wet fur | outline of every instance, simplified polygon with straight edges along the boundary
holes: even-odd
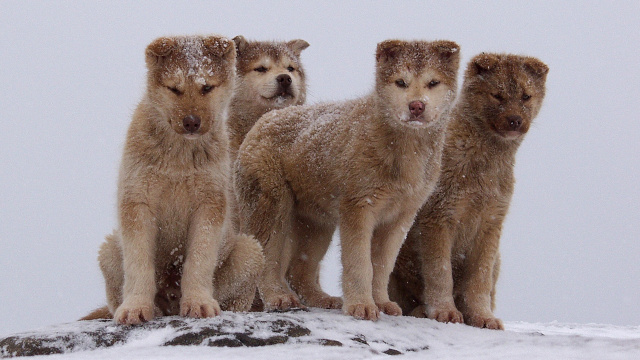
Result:
[[[118,182],[118,210],[119,226],[100,248],[99,261],[106,283],[108,310],[118,324],[134,324],[149,320],[158,315],[179,315],[193,317],[208,317],[218,315],[221,309],[248,310],[254,295],[257,275],[261,272],[264,260],[260,246],[252,237],[235,235],[229,214],[230,172],[226,118],[235,83],[235,43],[219,36],[158,38],[146,48],[146,62],[148,70],[147,90],[135,112],[127,135]],[[188,115],[201,118],[201,125],[195,133],[189,132],[183,122]],[[91,315],[104,317],[105,309],[99,309]]]
[[[513,168],[516,152],[530,126],[540,109],[545,93],[545,84],[548,67],[535,58],[500,54],[481,54],[472,59],[468,65],[460,97],[453,111],[447,134],[442,163],[442,173],[435,191],[417,216],[399,255],[390,285],[391,298],[400,304],[404,312],[445,322],[465,322],[474,326],[503,330],[503,323],[494,316],[496,283],[500,266],[499,241],[502,227],[514,188]],[[510,121],[519,117],[523,123],[515,132]]]
[[[459,51],[457,44],[448,41],[426,42],[409,42],[390,40],[377,45],[376,91],[362,98],[344,102],[292,107],[271,112],[262,117],[248,134],[238,153],[235,172],[243,231],[256,237],[265,248],[266,267],[259,285],[260,294],[267,309],[286,309],[303,305],[330,308],[342,307],[345,312],[358,318],[377,320],[380,311],[394,315],[400,315],[400,308],[387,297],[387,284],[396,256],[416,213],[434,187],[437,179],[449,108],[455,98]],[[342,253],[344,302],[323,292],[318,282],[320,261],[324,256],[337,224],[340,229]],[[422,99],[427,106],[423,117],[413,119],[409,114],[408,103]],[[437,79],[440,83],[432,88],[427,84]],[[402,88],[396,82],[402,78],[407,86]]]

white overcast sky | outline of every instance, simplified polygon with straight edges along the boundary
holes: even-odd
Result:
[[[0,2],[0,180],[0,335],[76,319],[105,302],[103,282],[96,260],[99,245],[115,225],[116,177],[123,143],[130,116],[145,89],[144,47],[155,38],[164,35],[219,33],[231,37],[241,34],[250,39],[271,40],[303,39],[312,44],[302,55],[309,82],[308,103],[347,99],[369,93],[374,81],[374,51],[377,43],[388,38],[454,40],[462,46],[463,68],[470,57],[482,51],[535,55],[550,66],[545,104],[518,153],[516,168],[517,186],[503,233],[501,247],[503,263],[497,293],[497,314],[507,321],[640,324],[640,223],[640,116],[640,25],[640,1],[462,1],[320,1],[316,2],[264,1],[58,1],[54,2],[4,0]],[[329,292],[339,291],[336,251],[332,251],[321,279]]]

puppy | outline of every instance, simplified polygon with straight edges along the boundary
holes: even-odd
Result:
[[[291,107],[266,113],[248,134],[240,149],[235,167],[235,178],[244,232],[254,235],[265,248],[266,266],[258,287],[266,309],[286,309],[305,305],[328,308],[343,307],[344,312],[358,318],[376,320],[380,311],[393,315],[401,315],[400,307],[388,299],[387,284],[396,256],[416,213],[434,187],[437,180],[448,113],[456,92],[456,78],[459,61],[459,46],[451,41],[411,42],[392,40],[377,44],[376,88],[369,96],[345,102]],[[326,251],[337,225],[339,225],[342,251],[344,303],[322,291],[318,283],[319,263]]]
[[[499,272],[500,258],[498,249],[502,225],[507,212],[514,187],[513,169],[516,152],[532,122],[540,110],[545,93],[545,84],[548,67],[537,59],[530,57],[496,54],[481,54],[472,59],[468,66],[460,98],[454,109],[448,130],[442,164],[442,173],[436,189],[419,213],[397,260],[390,287],[391,298],[401,304],[403,311],[419,317],[426,317],[443,322],[465,322],[473,326],[494,329],[503,329],[503,323],[493,315],[495,304],[495,287]]]
[[[109,313],[119,324],[135,324],[152,319],[156,315],[179,315],[199,318],[219,315],[221,307],[232,310],[249,310],[255,290],[257,275],[261,273],[264,260],[260,246],[253,237],[235,235],[228,215],[230,178],[226,116],[234,90],[236,55],[234,42],[219,36],[160,37],[146,48],[146,62],[148,70],[147,91],[135,112],[128,132],[120,170],[118,188],[118,208],[119,226],[100,248],[99,261],[105,279]],[[100,309],[93,315],[100,316]]]
[[[237,151],[246,135],[260,117],[269,111],[275,109],[280,109],[293,105],[302,105],[306,99],[306,76],[300,58],[301,52],[310,45],[305,41],[300,39],[283,42],[248,41],[242,36],[237,36],[232,40],[236,43],[237,59],[237,87],[231,103],[228,123],[230,136],[231,162],[235,161]]]

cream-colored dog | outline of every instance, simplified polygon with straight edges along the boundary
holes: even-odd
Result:
[[[235,174],[244,231],[255,236],[264,245],[267,264],[259,285],[260,293],[267,309],[285,309],[303,305],[332,308],[341,306],[341,301],[324,293],[318,283],[319,263],[326,251],[335,229],[339,224],[342,251],[344,311],[358,318],[377,320],[380,311],[394,315],[402,314],[398,305],[390,301],[387,292],[388,279],[397,254],[418,210],[432,190],[437,179],[449,108],[455,97],[459,53],[457,44],[448,41],[410,42],[392,40],[380,43],[377,48],[376,89],[369,96],[346,102],[294,107],[273,111],[263,116],[248,134],[239,151]]]
[[[276,109],[280,109],[293,105],[302,105],[306,99],[306,87],[305,74],[300,57],[302,51],[310,45],[306,41],[299,39],[283,42],[257,41],[248,41],[242,36],[237,36],[233,39],[236,45],[237,57],[237,86],[231,103],[228,124],[230,136],[231,161],[235,161],[237,152],[246,135],[260,117],[269,111]]]
[[[257,275],[261,272],[264,261],[260,246],[252,237],[235,235],[230,216],[228,134],[226,128],[226,115],[234,90],[236,55],[234,41],[218,36],[158,38],[147,47],[146,54],[148,72],[147,91],[135,112],[127,136],[119,177],[118,194],[119,226],[100,248],[99,263],[105,277],[109,312],[119,324],[135,324],[152,319],[156,315],[180,315],[192,317],[209,317],[218,315],[222,309],[248,310],[254,297]]]

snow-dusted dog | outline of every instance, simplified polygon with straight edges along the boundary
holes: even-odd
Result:
[[[473,58],[468,66],[459,101],[452,112],[442,163],[442,174],[436,189],[418,215],[397,260],[390,287],[391,298],[399,302],[404,311],[415,316],[432,318],[442,322],[466,322],[471,325],[493,329],[503,329],[503,323],[492,314],[495,304],[495,285],[498,277],[500,261],[498,248],[503,221],[507,212],[514,187],[513,167],[517,150],[542,104],[548,67],[536,58],[497,54],[482,54]]]
[[[258,287],[266,309],[284,309],[303,305],[331,308],[341,307],[341,299],[329,296],[318,286],[319,263],[326,251],[335,229],[339,224],[342,249],[344,311],[358,318],[377,320],[380,311],[395,315],[402,314],[398,305],[390,301],[387,292],[388,279],[397,254],[418,210],[432,190],[438,177],[441,153],[450,105],[455,98],[459,51],[458,45],[450,41],[414,42],[391,40],[377,44],[376,88],[371,95],[351,101],[307,106],[297,106],[270,112],[263,116],[248,134],[239,151],[235,171],[244,231],[255,236],[263,244],[267,263]]]
[[[235,161],[237,151],[246,135],[260,117],[272,109],[280,109],[293,105],[302,105],[306,99],[306,89],[305,74],[300,58],[301,52],[310,45],[305,41],[300,39],[283,42],[259,41],[248,41],[242,36],[237,36],[233,39],[236,45],[237,57],[237,87],[231,103],[228,122],[231,144],[231,160]]]
[[[128,132],[119,177],[118,192],[119,226],[100,248],[99,262],[105,278],[109,313],[121,324],[134,324],[152,319],[156,315],[180,315],[192,317],[211,317],[219,314],[221,309],[248,310],[254,296],[257,276],[261,272],[264,261],[260,246],[252,237],[236,235],[228,215],[230,178],[226,116],[234,90],[236,55],[234,41],[218,36],[160,37],[146,48],[146,62],[148,69],[147,91],[135,112]]]

